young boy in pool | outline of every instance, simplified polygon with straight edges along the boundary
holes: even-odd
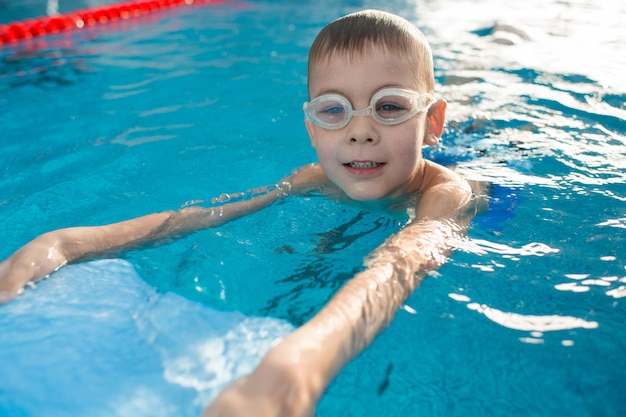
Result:
[[[436,145],[443,131],[446,102],[434,98],[433,63],[429,45],[420,31],[403,18],[379,11],[364,11],[345,16],[331,23],[320,32],[310,51],[308,88],[310,99],[304,106],[306,128],[320,162],[296,170],[264,194],[251,199],[214,208],[190,207],[175,211],[152,214],[111,225],[61,229],[41,235],[17,251],[0,265],[0,301],[7,301],[16,296],[27,283],[43,278],[66,264],[94,258],[149,244],[159,243],[203,229],[217,226],[260,209],[286,196],[320,191],[331,197],[378,209],[406,210],[412,213],[412,221],[367,257],[364,269],[343,286],[319,313],[272,348],[252,373],[230,385],[203,411],[203,416],[310,416],[327,385],[346,364],[368,346],[391,321],[397,311],[430,271],[444,262],[455,237],[462,235],[469,220],[472,191],[468,183],[454,172],[422,158],[422,147]]]

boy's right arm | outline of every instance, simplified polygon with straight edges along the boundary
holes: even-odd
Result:
[[[296,171],[269,191],[250,199],[212,208],[190,207],[179,210],[152,214],[117,223],[101,226],[64,228],[43,234],[24,246],[0,264],[0,303],[9,301],[19,294],[25,285],[45,277],[67,264],[107,256],[147,245],[158,245],[186,235],[198,230],[219,226],[229,221],[257,211],[280,199],[291,192],[298,193],[316,186],[320,180],[319,169],[313,164]]]

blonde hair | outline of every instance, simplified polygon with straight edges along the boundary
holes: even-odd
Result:
[[[402,56],[406,59],[416,63],[416,74],[418,82],[430,93],[434,93],[434,72],[432,54],[429,44],[422,32],[413,24],[401,17],[394,14],[376,10],[364,10],[344,16],[330,23],[321,30],[310,49],[308,68],[310,75],[312,66],[317,63],[327,61],[340,54],[344,55],[351,60],[361,57],[369,48],[376,46],[388,52]]]

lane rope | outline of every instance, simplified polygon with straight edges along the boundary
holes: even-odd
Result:
[[[50,34],[54,34],[73,29],[81,29],[120,20],[126,20],[146,15],[161,10],[174,7],[198,4],[214,4],[223,2],[219,0],[140,0],[123,2],[102,6],[98,6],[53,16],[47,16],[15,22],[0,26],[0,47],[13,43],[16,43],[23,39],[29,39]]]

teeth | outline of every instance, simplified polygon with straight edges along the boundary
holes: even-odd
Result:
[[[363,161],[365,162],[358,161],[354,161],[347,164],[353,168],[359,168],[363,169],[368,168],[374,168],[379,166],[382,165],[381,163],[369,161]]]

